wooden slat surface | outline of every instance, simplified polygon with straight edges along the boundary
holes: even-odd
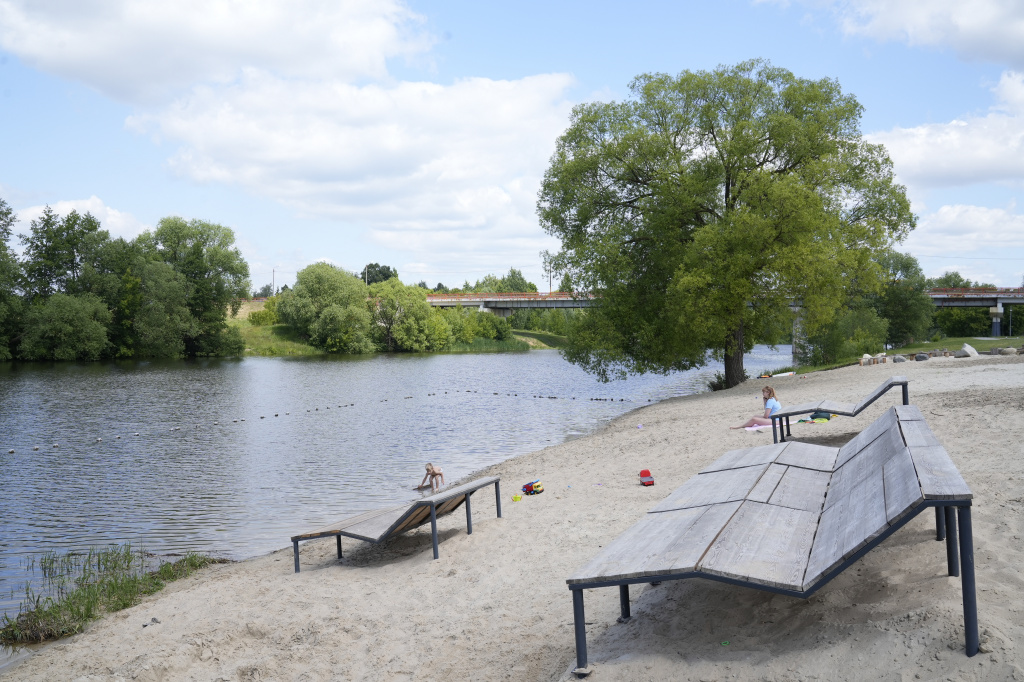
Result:
[[[691,507],[742,500],[757,482],[763,472],[767,469],[768,465],[764,465],[740,468],[697,475],[677,489],[661,502],[651,508],[649,512],[660,512]]]
[[[908,447],[935,446],[941,445],[940,443],[926,423],[922,421],[909,421],[900,423],[904,439]]]
[[[896,405],[894,408],[901,422],[910,421],[925,421],[925,418],[916,405]]]
[[[795,441],[788,441],[787,447],[777,459],[776,463],[823,471],[832,472],[840,448],[821,446]]]
[[[408,508],[408,505],[403,505],[398,507],[369,511],[354,517],[343,519],[313,531],[291,537],[292,542],[297,539],[309,539],[326,536],[337,535],[339,531],[347,528],[351,526],[376,517],[384,515],[390,516]]]
[[[818,513],[821,512],[831,473],[790,466],[787,470],[769,500],[769,504]]]
[[[760,584],[789,589],[800,590],[818,519],[817,513],[746,501],[725,527],[697,566],[701,572],[744,580]]]
[[[922,501],[923,497],[914,464],[909,451],[904,447],[898,454],[888,460],[883,466],[883,480],[887,522],[891,525],[907,514]]]
[[[811,413],[817,410],[822,401],[818,400],[818,401],[809,402],[786,408],[783,408],[772,416],[776,417],[793,416],[802,414]]]
[[[740,506],[740,501],[724,504],[647,514],[637,523],[617,538],[566,581],[570,584],[692,572],[706,549]]]
[[[850,459],[898,421],[894,410],[890,408],[874,422],[840,448],[835,466],[838,468],[844,465]]]
[[[876,476],[869,477],[821,514],[802,589],[808,589],[826,572],[854,553],[883,531],[887,526],[883,491],[882,472],[878,471]]]
[[[492,485],[500,480],[500,477],[485,477],[451,488],[446,489],[433,495],[422,498],[415,502],[432,502],[439,503],[448,499]]]
[[[965,500],[974,498],[971,491],[942,446],[910,446],[909,451],[915,465],[923,494],[926,499],[953,500]]]
[[[774,463],[769,465],[767,470],[763,474],[754,487],[746,497],[746,499],[759,502],[767,503],[788,467]]]
[[[767,445],[728,451],[699,473],[703,474],[725,470],[766,464],[774,461],[779,454],[786,447],[787,443]]]
[[[818,410],[844,416],[856,416],[856,405],[851,403],[841,403],[830,400],[823,400],[819,406]]]

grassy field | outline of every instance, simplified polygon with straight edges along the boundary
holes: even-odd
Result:
[[[540,348],[538,349],[551,348],[560,349],[567,345],[567,337],[541,331],[513,330],[514,335],[529,344],[530,348]]]
[[[229,319],[228,324],[238,328],[245,343],[245,356],[302,356],[325,355],[325,352],[306,343],[298,336],[290,326],[281,324],[270,326],[253,326],[244,318],[240,312],[237,318]]]

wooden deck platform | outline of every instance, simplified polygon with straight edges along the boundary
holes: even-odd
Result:
[[[472,535],[472,524],[470,498],[473,493],[480,489],[491,485],[495,486],[497,516],[501,518],[500,489],[500,477],[488,477],[475,480],[405,504],[389,508],[371,511],[341,520],[313,531],[292,536],[296,572],[300,571],[298,546],[300,541],[329,537],[337,537],[338,557],[342,556],[341,535],[377,544],[382,543],[394,536],[408,531],[428,522],[432,525],[434,559],[439,558],[436,518],[453,512],[465,503],[467,516],[467,532]]]
[[[903,376],[892,376],[857,403],[841,403],[829,399],[805,403],[780,410],[771,416],[774,442],[786,442],[786,436],[791,436],[789,417],[817,412],[828,412],[836,415],[852,417],[856,416],[892,388],[898,386],[902,387],[902,401],[904,405],[909,404],[909,392],[908,388],[909,380]]]
[[[926,507],[937,507],[937,521],[944,518],[949,529],[947,556],[956,555],[955,509],[960,509],[960,553],[970,561],[970,586],[965,565],[964,585],[969,655],[977,651],[977,628],[974,616],[972,653],[967,591],[973,600],[973,549],[970,545],[970,490],[916,407],[901,405],[890,409],[840,449],[790,441],[728,452],[668,496],[566,580],[577,608],[577,649],[579,669],[586,668],[585,633],[581,633],[583,588],[618,585],[624,590],[623,617],[628,617],[628,584],[700,577],[738,584],[806,598]],[[950,557],[950,575],[959,575],[959,562],[955,568]]]

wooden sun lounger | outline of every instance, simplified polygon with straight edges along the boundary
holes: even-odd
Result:
[[[452,512],[464,503],[466,508],[467,534],[472,534],[471,495],[478,490],[493,484],[495,488],[497,517],[501,518],[500,477],[487,477],[454,487],[411,503],[386,509],[372,511],[342,520],[320,529],[292,537],[295,572],[300,572],[299,551],[299,542],[327,537],[337,537],[338,558],[342,557],[341,535],[377,544],[382,543],[394,536],[411,530],[430,521],[431,526],[434,560],[439,558],[437,527],[437,518]]]
[[[628,585],[700,577],[806,599],[928,507],[936,508],[937,538],[946,540],[948,574],[962,577],[967,656],[975,655],[979,647],[971,518],[972,493],[915,406],[894,406],[840,449],[792,441],[728,452],[661,501],[566,581],[573,597],[578,676],[588,675],[584,611],[584,589],[619,585],[621,620],[630,618]]]
[[[903,376],[893,376],[887,380],[856,404],[848,403],[841,403],[830,400],[811,402],[780,410],[771,416],[774,442],[785,442],[787,434],[791,437],[789,417],[821,411],[843,416],[854,417],[893,387],[902,386],[902,397],[904,406],[909,404],[908,378]]]

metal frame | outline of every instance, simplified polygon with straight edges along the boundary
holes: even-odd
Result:
[[[300,573],[299,542],[320,539],[333,536],[337,537],[337,546],[338,558],[342,559],[341,535],[375,544],[382,544],[398,533],[394,534],[390,530],[379,540],[340,530],[326,532],[318,536],[302,538],[296,537],[292,539],[294,558],[294,573]],[[434,560],[439,559],[439,545],[437,527],[436,508],[450,500],[418,502],[411,504],[407,512],[399,519],[399,523],[418,509],[429,505],[433,556]],[[466,491],[465,498],[467,529],[467,535],[473,534],[470,496],[482,488]],[[497,518],[502,518],[500,495],[500,479],[494,481]],[[423,525],[425,521],[415,526]]]
[[[786,437],[791,435],[789,417],[794,415],[787,415],[779,417],[771,416],[772,425],[773,443],[779,443],[781,434],[781,442],[786,442]],[[852,414],[842,416],[856,416],[862,411],[879,399],[886,393],[899,384],[902,388],[902,397],[903,405],[909,405],[909,388],[907,383],[897,384],[894,383],[862,406]],[[785,421],[785,428],[783,429],[783,418]],[[778,420],[778,431],[775,425]],[[809,414],[817,410],[805,412]]]
[[[630,617],[628,585],[661,581],[701,578],[804,599],[809,597],[929,507],[936,508],[937,540],[946,539],[947,567],[950,576],[960,576],[962,581],[966,655],[970,658],[978,653],[979,641],[971,511],[971,501],[925,500],[914,510],[902,518],[837,566],[825,574],[807,591],[797,591],[694,571],[677,574],[662,574],[623,579],[569,584],[572,593],[576,652],[576,666],[573,672],[580,678],[589,674],[587,653],[583,590],[602,587],[619,586],[620,612],[619,622],[626,622]],[[943,521],[940,531],[939,519]]]

